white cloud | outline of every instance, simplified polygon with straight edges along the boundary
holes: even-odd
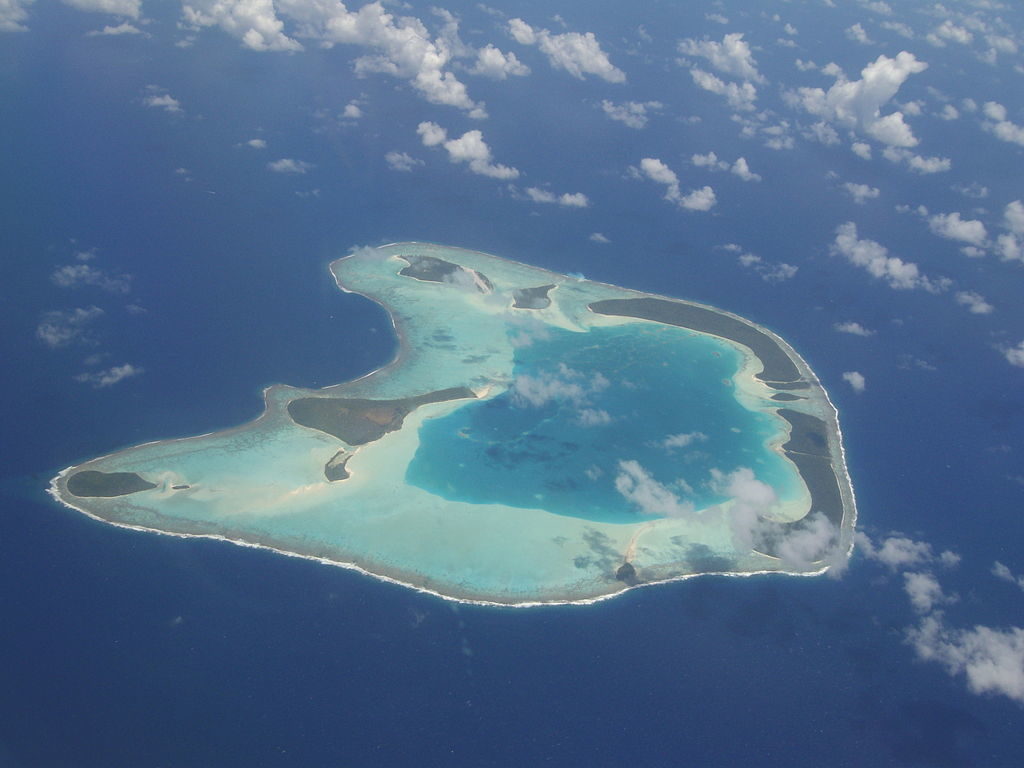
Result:
[[[0,32],[20,32],[28,29],[24,24],[28,17],[27,6],[32,4],[35,0],[0,0]]]
[[[291,158],[283,158],[267,163],[267,168],[273,172],[285,174],[304,174],[314,167],[314,165],[305,161],[298,160]]]
[[[457,139],[447,139],[447,133],[443,127],[431,122],[421,122],[416,129],[424,145],[430,147],[441,145],[447,151],[450,161],[454,163],[467,163],[471,171],[476,174],[498,179],[513,179],[519,177],[519,171],[512,167],[493,163],[491,150],[483,139],[482,132],[478,130],[470,130]]]
[[[852,183],[848,182],[843,184],[843,187],[851,196],[856,204],[864,204],[867,200],[877,198],[880,194],[879,189],[865,184]]]
[[[286,34],[284,21],[278,17],[278,11],[293,22],[296,36],[316,40],[323,48],[343,43],[368,49],[372,52],[358,58],[355,63],[356,74],[383,73],[405,80],[427,101],[464,110],[472,117],[486,117],[484,105],[471,99],[464,84],[448,69],[454,57],[470,52],[457,38],[458,20],[451,14],[437,13],[445,22],[442,33],[434,38],[421,20],[414,17],[396,17],[386,11],[382,2],[371,2],[352,12],[341,2],[311,2],[307,0],[257,0],[192,0],[183,6],[183,23],[193,28],[217,26],[238,39],[248,48],[259,51],[300,51],[304,48],[295,38]]]
[[[88,341],[87,328],[93,321],[105,314],[103,310],[95,306],[63,311],[54,311],[44,314],[36,329],[36,337],[52,349],[80,341]]]
[[[948,158],[936,157],[927,157],[915,154],[905,149],[894,147],[886,147],[883,151],[883,156],[891,162],[906,164],[911,171],[921,174],[929,174],[950,171],[952,161]]]
[[[385,154],[385,160],[391,170],[403,172],[411,172],[416,166],[423,165],[423,161],[415,158],[405,152],[391,151]]]
[[[1008,120],[1007,112],[1004,106],[996,102],[986,102],[983,107],[983,113],[989,119],[982,123],[984,128],[1003,141],[1024,146],[1024,127]]]
[[[705,167],[724,170],[729,168],[729,163],[720,161],[716,153],[712,151],[704,155],[694,154],[691,157],[692,164],[698,167]]]
[[[765,79],[758,71],[749,46],[743,39],[743,33],[731,33],[725,35],[720,43],[706,38],[700,41],[689,39],[682,40],[678,45],[679,52],[685,55],[705,58],[715,70],[741,80],[762,83]]]
[[[666,186],[665,200],[678,201],[680,194],[678,177],[670,168],[659,159],[655,158],[643,158],[640,163],[640,171],[649,179]]]
[[[354,101],[350,101],[345,107],[342,113],[341,118],[349,120],[357,120],[363,117],[364,113],[358,103]]]
[[[648,111],[659,111],[663,108],[663,104],[657,101],[641,102],[629,101],[619,105],[604,99],[601,104],[603,112],[611,119],[622,123],[629,127],[636,129],[641,129],[645,127],[648,121]]]
[[[535,187],[529,187],[524,191],[533,202],[549,204],[557,204],[566,207],[584,208],[589,206],[589,200],[585,194],[581,193],[565,193],[558,195],[549,191]]]
[[[843,372],[842,376],[843,380],[849,384],[855,393],[859,394],[865,391],[866,385],[865,377],[860,373],[856,371]]]
[[[734,163],[730,169],[732,173],[740,178],[744,181],[761,181],[762,177],[758,174],[752,172],[749,167],[747,161],[744,157],[739,157]]]
[[[769,262],[757,255],[748,252],[739,254],[738,260],[742,266],[753,269],[766,283],[777,283],[794,277],[798,271],[798,267],[784,262],[775,263]]]
[[[732,503],[729,508],[729,521],[733,544],[737,551],[745,552],[752,549],[760,543],[762,523],[761,519],[778,500],[773,488],[757,479],[753,471],[745,467],[741,467],[729,473],[724,473],[718,470],[712,470],[712,487],[719,493],[730,499]]]
[[[860,5],[870,11],[880,15],[888,16],[892,14],[892,8],[887,3],[880,0],[860,0]]]
[[[851,321],[833,324],[833,327],[837,332],[864,337],[869,337],[875,335],[875,331],[866,328],[859,323]]]
[[[417,134],[419,135],[424,146],[431,147],[441,144],[447,139],[447,134],[446,130],[436,123],[430,122],[420,122],[417,128]]]
[[[948,121],[957,120],[960,116],[959,112],[952,104],[946,104],[939,113],[939,117],[944,120]]]
[[[469,71],[473,74],[487,77],[498,80],[504,80],[511,76],[525,76],[530,74],[530,69],[518,60],[514,53],[510,52],[506,54],[491,44],[487,45],[477,51],[477,58],[475,64]]]
[[[136,26],[128,22],[123,22],[115,26],[107,25],[99,30],[93,30],[86,33],[88,37],[103,36],[140,35],[149,36],[148,33],[144,33]]]
[[[61,266],[54,271],[51,276],[52,281],[60,287],[69,288],[84,285],[95,286],[112,293],[127,294],[131,287],[131,276],[126,274],[114,276],[110,276],[101,270],[89,264],[80,263]]]
[[[1024,235],[1024,204],[1019,200],[1015,200],[1006,205],[1004,212],[1004,222],[1006,227],[1015,234]]]
[[[931,44],[937,47],[944,47],[947,41],[967,45],[973,41],[973,36],[970,31],[963,27],[958,26],[949,20],[947,20],[927,34],[925,39]]]
[[[987,232],[982,222],[977,220],[963,220],[957,211],[949,214],[938,214],[931,216],[928,220],[930,230],[938,236],[967,243],[979,247],[984,247],[987,241]]]
[[[824,121],[818,121],[810,126],[804,133],[805,136],[814,140],[827,146],[838,144],[840,141],[839,135],[833,127]]]
[[[265,149],[267,146],[267,142],[262,139],[257,138],[255,139],[251,139],[245,142],[245,145],[251,148],[256,149]]]
[[[77,381],[90,384],[96,388],[103,388],[111,386],[129,378],[141,375],[145,371],[140,367],[128,363],[118,366],[114,366],[104,370],[78,374],[73,378]]]
[[[636,506],[641,514],[652,516],[681,518],[693,515],[695,510],[692,502],[680,500],[679,496],[663,484],[655,480],[636,460],[620,460],[617,465],[619,470],[615,480],[615,488],[627,501]]]
[[[590,235],[588,239],[593,242],[601,244],[608,244],[612,241],[608,237],[603,234],[599,232],[595,232]]]
[[[697,86],[708,91],[725,97],[729,105],[735,109],[743,111],[753,111],[757,93],[756,88],[748,81],[738,84],[734,82],[727,83],[714,75],[694,66],[691,70],[691,76]]]
[[[148,107],[162,109],[170,113],[181,113],[183,110],[178,100],[173,97],[162,88],[154,85],[146,85],[147,95],[143,97],[143,104]]]
[[[612,417],[603,409],[581,408],[577,415],[577,421],[580,425],[588,427],[593,426],[603,426],[612,422]]]
[[[978,293],[973,291],[960,291],[955,294],[955,299],[957,303],[968,308],[972,314],[989,314],[994,311],[994,307],[984,299],[984,297]]]
[[[847,564],[845,553],[838,549],[839,532],[833,523],[822,513],[816,512],[808,517],[802,524],[784,531],[781,536],[775,535],[780,539],[777,548],[776,553],[787,567],[801,570],[818,563],[823,562],[829,566],[831,577],[839,576],[845,569]],[[769,523],[768,530],[776,527]]]
[[[851,146],[851,150],[860,157],[865,160],[870,160],[872,156],[871,146],[863,142],[854,142]]]
[[[858,549],[869,559],[883,564],[892,572],[924,566],[935,563],[948,567],[954,567],[960,559],[956,553],[946,550],[936,556],[931,545],[926,542],[917,541],[899,534],[888,536],[879,544],[872,541],[868,535],[863,532],[856,532],[855,539]]]
[[[594,34],[590,32],[583,34],[573,32],[567,33],[555,34],[546,29],[535,29],[518,17],[509,21],[509,32],[518,43],[525,45],[537,45],[542,52],[546,54],[552,67],[564,70],[574,77],[581,79],[586,75],[594,75],[612,83],[625,83],[626,77],[623,72],[612,65],[607,55],[601,48]]]
[[[862,133],[890,146],[909,147],[918,143],[898,110],[882,117],[880,109],[889,102],[910,75],[924,71],[928,65],[917,60],[913,54],[902,50],[894,59],[881,55],[861,71],[861,80],[849,81],[841,71],[836,73],[836,83],[826,91],[820,88],[800,88],[786,94],[787,101],[809,113]]]
[[[906,24],[901,22],[884,21],[879,23],[881,27],[887,30],[892,31],[905,38],[910,39],[914,39],[914,33],[912,28]]]
[[[1003,353],[1007,361],[1012,365],[1018,367],[1024,367],[1024,341],[1022,341],[1014,347],[1004,348]]]
[[[845,30],[845,36],[852,41],[867,45],[873,44],[866,31],[860,23],[856,23]]]
[[[1024,590],[1024,575],[1014,575],[1008,567],[997,560],[993,565],[991,573],[998,578],[1015,585]]]
[[[284,22],[277,17],[273,0],[193,0],[183,5],[182,12],[184,23],[195,30],[201,27],[219,26],[227,33],[240,39],[247,48],[259,51],[302,51],[302,44],[284,34]],[[282,3],[283,10],[291,4],[304,15],[311,16],[316,12],[304,3]],[[339,3],[339,7],[344,11],[344,6]]]
[[[919,625],[908,631],[907,638],[920,659],[939,663],[953,676],[966,675],[968,689],[975,694],[996,694],[1005,696],[1019,703],[1024,703],[1024,629],[1013,627],[1004,630],[978,625],[967,631],[948,627],[940,611],[922,619]]]
[[[712,22],[720,24],[725,25],[729,23],[729,19],[721,14],[715,13],[711,13],[709,14],[705,14],[705,19]]]
[[[1019,200],[1015,200],[1006,205],[1004,212],[1003,225],[1009,232],[998,236],[996,243],[997,250],[1004,260],[1019,260],[1024,261],[1024,204]]]
[[[513,405],[522,408],[530,407],[539,408],[554,402],[567,402],[579,411],[588,405],[588,397],[607,388],[610,383],[602,374],[596,373],[589,377],[560,363],[555,372],[542,370],[538,375],[521,374],[514,377],[510,390]]]
[[[714,190],[709,186],[706,186],[692,191],[678,200],[679,204],[683,209],[698,211],[708,211],[716,204],[717,200]]]
[[[904,590],[915,610],[920,613],[929,613],[936,606],[950,601],[950,598],[945,595],[937,579],[931,573],[905,572],[904,577]]]
[[[133,18],[139,18],[141,7],[141,0],[62,0],[63,3],[80,11],[102,13]]]
[[[859,239],[856,226],[853,222],[846,222],[838,227],[835,240],[831,248],[831,252],[846,257],[852,264],[862,267],[875,277],[885,280],[890,287],[896,289],[913,289],[920,288],[932,292],[937,292],[946,288],[948,284],[945,280],[935,281],[923,276],[916,264],[889,255],[888,249],[873,240]]]
[[[668,435],[656,444],[670,452],[674,450],[688,447],[694,443],[707,441],[708,436],[702,432],[697,431],[688,433],[679,433]]]

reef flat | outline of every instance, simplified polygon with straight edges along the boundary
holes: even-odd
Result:
[[[146,443],[66,469],[51,481],[50,492],[58,501],[106,523],[165,534],[212,537],[339,565],[455,600],[503,605],[593,602],[634,587],[713,573],[742,576],[762,573],[819,574],[844,562],[851,548],[856,511],[835,408],[807,363],[777,334],[724,310],[563,275],[477,252],[419,242],[359,249],[329,266],[340,290],[368,297],[388,310],[400,344],[393,362],[356,380],[315,391],[276,384],[265,391],[265,413],[247,425],[196,437]]]

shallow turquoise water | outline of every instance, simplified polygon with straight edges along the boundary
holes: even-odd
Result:
[[[731,379],[743,361],[739,351],[725,342],[672,327],[634,324],[590,330],[584,334],[550,328],[548,338],[516,350],[514,373],[517,384],[498,397],[465,406],[445,416],[425,422],[420,431],[420,446],[406,473],[406,482],[448,499],[534,508],[602,522],[634,523],[645,517],[615,489],[620,461],[635,460],[657,481],[698,508],[726,500],[715,493],[710,480],[712,469],[728,472],[742,466],[752,468],[759,479],[784,492],[793,484],[788,464],[764,446],[780,427],[777,417],[747,410],[736,401]],[[692,435],[687,446],[668,447],[666,439],[674,435]]]

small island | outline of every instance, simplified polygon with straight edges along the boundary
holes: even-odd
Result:
[[[339,289],[378,301],[391,315],[400,348],[392,363],[361,378],[316,391],[278,385],[266,389],[264,414],[246,425],[197,437],[151,442],[69,467],[51,481],[50,492],[59,502],[105,523],[168,535],[210,537],[354,569],[450,600],[509,606],[594,602],[636,587],[711,574],[738,576],[773,573],[815,576],[844,563],[852,546],[856,509],[836,411],[811,368],[782,338],[750,321],[713,307],[566,276],[482,253],[421,242],[359,249],[329,265]]]

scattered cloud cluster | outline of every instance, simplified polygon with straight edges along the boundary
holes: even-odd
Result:
[[[141,0],[62,0],[64,4],[84,12],[103,13],[135,19],[139,18],[141,11]]]
[[[300,175],[305,174],[315,166],[311,163],[293,158],[282,158],[267,163],[267,168],[276,173],[296,175]]]
[[[516,179],[519,175],[519,171],[513,167],[493,163],[493,158],[490,148],[483,139],[482,131],[472,130],[465,133],[458,139],[448,139],[446,130],[436,123],[430,122],[421,122],[416,129],[424,146],[431,147],[441,146],[447,151],[450,161],[454,163],[466,163],[471,171],[476,174],[498,179]]]
[[[27,6],[31,4],[34,0],[3,0],[0,4],[0,32],[23,32],[28,30],[24,23],[28,18]]]
[[[998,236],[996,240],[996,250],[1004,260],[1024,261],[1024,204],[1019,200],[1014,200],[1005,207],[1003,219],[1003,225],[1007,232]]]
[[[582,79],[587,75],[593,75],[611,83],[622,83],[626,81],[625,74],[613,65],[592,32],[582,34],[573,32],[556,34],[544,29],[532,27],[520,18],[514,18],[508,22],[508,31],[518,44],[530,46],[536,45],[547,56],[552,68],[563,70],[578,79]]]
[[[455,107],[474,117],[486,117],[485,106],[470,98],[467,89],[450,68],[454,57],[475,54],[458,39],[458,19],[444,10],[437,13],[443,22],[441,30],[435,37],[420,19],[409,16],[397,17],[386,11],[382,2],[371,2],[352,12],[341,2],[310,2],[291,0],[275,3],[270,0],[191,0],[183,5],[183,25],[194,30],[215,26],[240,40],[245,47],[257,51],[300,52],[305,48],[298,38],[311,40],[320,46],[351,45],[367,49],[368,53],[356,59],[354,66],[356,74],[380,73],[406,80],[427,102]],[[501,55],[506,74],[523,74],[514,57],[508,58],[492,46],[491,50],[476,54],[478,73],[494,77],[498,67],[497,57]],[[292,29],[286,33],[286,18]]]
[[[51,275],[51,280],[58,286],[64,288],[73,288],[81,286],[94,286],[111,293],[126,294],[131,291],[131,276],[126,274],[111,276],[99,268],[87,263],[78,263],[60,266]]]
[[[830,249],[833,254],[845,257],[849,262],[866,270],[874,277],[884,280],[891,288],[899,290],[920,289],[935,293],[945,290],[949,285],[948,279],[931,279],[922,274],[917,265],[889,255],[888,249],[873,240],[859,238],[856,225],[852,222],[846,222],[837,228],[835,239]]]
[[[640,163],[639,169],[633,168],[632,172],[635,176],[648,179],[666,187],[664,198],[687,210],[700,211],[706,211],[711,209],[717,201],[714,191],[709,185],[691,191],[685,195],[682,194],[678,177],[667,165],[657,158],[643,158]]]
[[[1002,141],[1024,146],[1024,127],[1009,120],[1006,108],[1001,104],[989,101],[983,105],[983,113],[987,120],[983,122],[983,127]]]
[[[100,308],[94,305],[70,310],[53,311],[45,313],[36,329],[36,337],[49,347],[54,348],[62,347],[75,343],[92,343],[93,339],[89,333],[89,328],[94,321],[106,313]]]
[[[618,105],[606,99],[601,102],[602,111],[611,119],[622,123],[628,127],[639,130],[645,127],[648,121],[650,112],[659,112],[663,107],[663,103],[656,101],[640,102],[628,101]]]
[[[848,321],[846,322],[836,323],[833,327],[837,332],[864,337],[869,337],[875,335],[876,331],[866,328],[858,322]]]
[[[1024,591],[1024,575],[1015,575],[1007,566],[997,560],[994,564],[991,571],[994,576],[999,579],[1015,585]]]
[[[563,207],[578,208],[585,208],[589,206],[589,200],[585,194],[581,193],[567,193],[557,194],[544,189],[533,187],[525,188],[525,195],[533,202],[545,204],[555,204]]]
[[[598,371],[588,376],[561,363],[552,371],[542,371],[538,375],[520,374],[513,379],[510,390],[513,405],[522,408],[538,408],[556,403],[573,409],[578,423],[584,426],[599,426],[611,423],[612,417],[606,411],[592,407],[591,398],[610,387],[610,381]]]
[[[860,79],[851,81],[840,71],[834,72],[837,81],[826,91],[820,88],[799,88],[788,96],[790,102],[811,114],[853,130],[891,146],[912,147],[918,143],[899,110],[882,117],[881,109],[892,99],[909,76],[924,71],[928,65],[920,61],[911,53],[902,50],[894,59],[881,55],[862,70]]]
[[[683,39],[676,48],[685,57],[704,59],[715,71],[734,79],[726,81],[716,75],[690,63],[688,59],[680,59],[681,66],[689,66],[692,79],[698,87],[724,97],[732,108],[741,111],[754,111],[757,94],[755,83],[764,83],[765,79],[758,70],[749,45],[743,38],[743,33],[729,33],[719,42],[706,38],[702,40]]]
[[[848,383],[855,393],[859,394],[864,392],[866,388],[866,379],[860,372],[854,371],[847,371],[842,374],[842,379]]]
[[[649,516],[677,518],[686,518],[695,514],[695,508],[692,501],[682,499],[670,488],[654,479],[649,472],[634,460],[619,460],[618,465],[618,472],[615,479],[615,489],[642,514]]]
[[[763,178],[751,170],[745,157],[740,157],[731,164],[718,158],[716,153],[712,151],[704,155],[695,154],[691,156],[691,162],[697,167],[702,167],[718,171],[728,171],[737,176],[744,181],[760,182]]]
[[[876,543],[865,532],[857,532],[855,539],[859,551],[868,559],[882,564],[893,574],[902,572],[903,590],[913,609],[920,617],[918,624],[907,629],[904,634],[905,639],[914,649],[920,659],[941,662],[951,674],[966,673],[970,690],[976,693],[1000,693],[1024,701],[1024,631],[1016,628],[1006,631],[980,627],[967,631],[950,628],[940,607],[958,602],[958,595],[946,593],[935,574],[936,567],[953,568],[960,563],[960,556],[948,549],[936,554],[930,544],[896,533]]]
[[[145,94],[143,97],[143,104],[148,107],[158,109],[162,109],[168,113],[177,114],[183,113],[183,109],[179,101],[168,93],[164,88],[154,85],[147,85],[145,89]]]
[[[864,184],[845,182],[843,186],[847,193],[853,198],[854,202],[861,205],[865,204],[868,200],[878,198],[880,194],[880,189]]]
[[[417,166],[423,165],[423,161],[413,157],[407,153],[396,151],[389,151],[385,156],[385,160],[389,168],[392,170],[403,172],[410,172]]]
[[[74,377],[76,381],[89,384],[96,388],[104,388],[112,386],[126,379],[141,375],[145,371],[140,367],[127,363],[117,366],[113,366],[104,370],[80,373]]]

